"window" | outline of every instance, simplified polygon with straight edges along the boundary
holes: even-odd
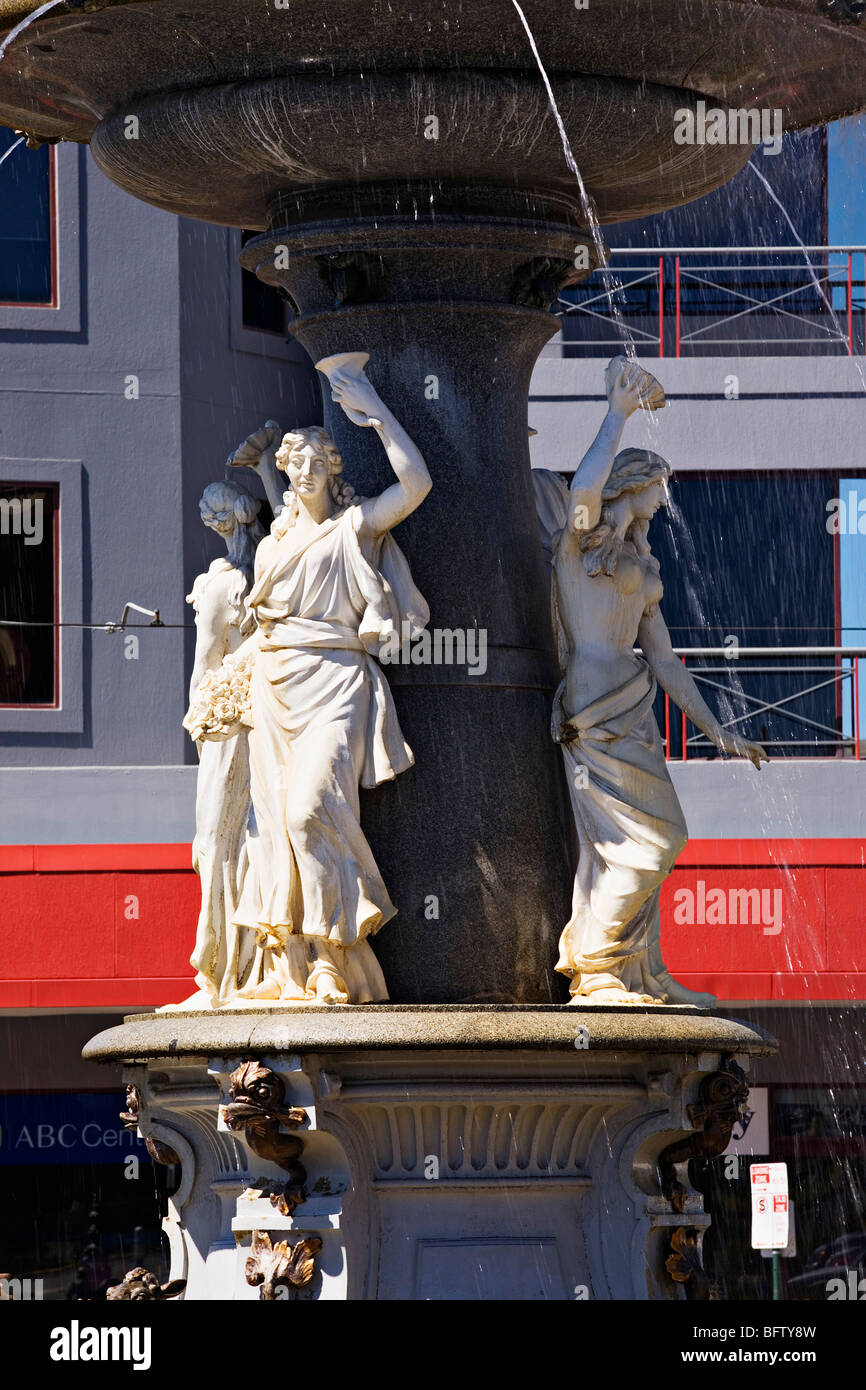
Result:
[[[52,306],[56,301],[53,244],[54,200],[53,154],[48,145],[36,150],[27,149],[23,139],[7,129],[0,129],[0,157],[3,161],[2,169],[4,214],[0,231],[0,304]]]
[[[0,483],[0,660],[0,706],[56,706],[58,702],[57,677],[57,487]]]
[[[849,647],[866,647],[866,478],[840,478],[838,498],[826,503],[828,511],[837,513],[827,521],[834,524],[839,546],[839,582],[840,644]],[[851,665],[856,663],[858,678],[855,685],[859,708],[843,705],[845,734],[859,735],[861,748],[866,732],[866,682],[859,677],[866,677],[866,658],[858,657],[847,659]]]
[[[287,303],[275,288],[260,281],[252,272],[242,269],[242,323],[244,328],[278,334],[284,338],[287,334],[288,314]],[[259,233],[244,231],[241,235],[242,246]]]
[[[109,1092],[0,1093],[0,1122],[4,1139],[0,1151],[0,1191],[4,1200],[3,1273],[11,1281],[14,1300],[103,1301],[108,1287],[122,1282],[126,1270],[144,1265],[161,1279],[168,1278],[165,1241],[159,1227],[170,1193],[177,1187],[179,1168],[153,1164],[141,1138],[122,1127],[118,1114],[120,1101],[117,1090]],[[128,1181],[128,1157],[133,1156],[142,1169],[140,1181]]]
[[[652,524],[649,541],[660,562],[664,593],[662,609],[675,648],[725,650],[723,657],[686,659],[704,697],[718,715],[747,737],[762,742],[773,756],[853,756],[850,716],[855,674],[834,655],[838,630],[835,538],[826,526],[828,499],[839,498],[839,474],[817,471],[680,473],[671,482],[671,508],[660,511]],[[715,757],[715,749],[689,724],[687,756]],[[669,721],[672,756],[682,757],[682,724],[678,713]],[[772,647],[787,649],[787,656],[767,655]],[[663,700],[660,696],[656,716],[664,722]],[[847,709],[849,738],[842,719]]]
[[[85,676],[83,660],[84,576],[88,558],[85,547],[82,507],[83,470],[80,460],[55,459],[43,460],[0,457],[0,664],[3,685],[0,694],[0,744],[26,734],[66,734],[83,732],[85,709]]]

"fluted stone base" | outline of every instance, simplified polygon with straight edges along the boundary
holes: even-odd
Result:
[[[674,1231],[683,1229],[698,1242],[710,1219],[680,1164],[678,1198],[663,1195],[658,1156],[695,1128],[688,1115],[703,1080],[732,1058],[746,1069],[751,1058],[775,1051],[770,1037],[745,1024],[684,1007],[635,1010],[511,1007],[396,1007],[387,1006],[137,1017],[96,1036],[84,1051],[86,1059],[124,1063],[128,1080],[140,1090],[140,1131],[174,1150],[183,1173],[165,1224],[172,1251],[171,1277],[187,1279],[186,1298],[200,1300],[275,1298],[384,1300],[477,1299],[670,1299],[686,1297],[688,1285],[675,1283],[665,1268]],[[267,1194],[280,1192],[288,1174],[250,1148],[245,1131],[228,1127],[229,1078],[242,1061],[254,1058],[278,1075],[285,1089],[284,1107],[302,1107],[307,1117],[292,1132],[302,1140],[305,1200],[285,1215]],[[313,1273],[304,1283],[250,1284],[245,1276],[250,1252],[285,1241],[290,1248],[306,1240]]]

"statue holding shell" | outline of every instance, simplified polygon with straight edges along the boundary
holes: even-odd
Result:
[[[659,891],[688,838],[683,814],[668,772],[653,707],[658,684],[724,754],[749,758],[759,769],[765,750],[720,725],[674,651],[660,608],[663,586],[647,535],[652,516],[665,503],[670,467],[659,455],[643,447],[617,451],[626,420],[639,408],[658,409],[666,403],[660,384],[637,364],[619,356],[608,365],[605,378],[609,409],[596,437],[577,468],[569,490],[555,473],[535,478],[540,520],[551,541],[553,614],[564,676],[554,698],[553,737],[561,744],[579,847],[571,917],[562,932],[557,970],[568,976],[574,1004],[711,1003],[712,996],[695,994],[672,979],[662,960],[659,942]]]
[[[396,912],[360,824],[359,790],[394,778],[414,761],[401,732],[389,686],[376,658],[395,633],[422,631],[430,612],[390,531],[422,502],[432,484],[422,455],[362,372],[366,354],[343,354],[316,364],[329,380],[333,397],[358,426],[377,431],[396,478],[378,497],[360,499],[343,476],[343,461],[328,432],[318,425],[285,433],[276,449],[275,422],[249,441],[251,457],[232,461],[269,469],[268,451],[290,482],[269,535],[259,543],[247,609],[256,626],[252,635],[230,656],[190,710],[185,724],[198,739],[223,740],[248,727],[251,813],[246,837],[243,880],[231,926],[255,944],[234,1001],[329,1004],[385,1000],[388,992],[369,940]]]

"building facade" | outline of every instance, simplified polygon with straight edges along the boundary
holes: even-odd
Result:
[[[751,167],[708,198],[657,218],[607,229],[614,291],[596,275],[561,298],[562,328],[537,363],[530,396],[533,466],[571,473],[603,414],[602,360],[631,340],[640,359],[664,384],[669,405],[659,415],[632,420],[624,444],[643,444],[663,454],[674,470],[668,511],[655,517],[649,535],[666,590],[662,606],[674,643],[719,718],[766,746],[772,759],[759,773],[747,763],[723,759],[661,695],[655,709],[691,838],[662,891],[662,944],[667,965],[684,984],[716,994],[723,1009],[765,1027],[780,1040],[778,1057],[755,1068],[751,1129],[737,1146],[743,1161],[702,1165],[713,1227],[706,1241],[709,1262],[727,1297],[770,1296],[769,1264],[748,1248],[749,1155],[788,1161],[799,1253],[782,1261],[786,1297],[825,1298],[828,1280],[866,1260],[866,1089],[864,1082],[866,762],[862,762],[866,636],[866,470],[864,466],[864,246],[827,247],[827,150],[825,132],[787,137],[778,157],[756,151]]]
[[[0,236],[0,653],[0,899],[10,924],[0,999],[0,1179],[10,1214],[0,1246],[0,1274],[42,1279],[45,1298],[98,1289],[159,1252],[158,1209],[164,1174],[118,1120],[121,1079],[80,1063],[80,1046],[110,1018],[190,993],[189,950],[199,905],[189,846],[194,824],[196,752],[182,726],[194,646],[193,612],[185,600],[194,579],[219,553],[219,539],[202,527],[197,502],[206,484],[224,477],[226,454],[269,417],[286,427],[322,419],[316,376],[302,351],[287,339],[282,302],[245,282],[237,263],[242,233],[179,219],[133,200],[105,179],[83,147],[68,144],[31,152],[0,131],[0,198],[7,235]],[[115,631],[128,601],[159,615],[161,626],[132,610],[128,629]]]
[[[172,1171],[158,1170],[119,1119],[119,1077],[82,1064],[80,1046],[122,1013],[180,1000],[192,991],[189,958],[200,895],[190,864],[196,777],[195,752],[182,728],[195,635],[185,595],[219,549],[197,516],[202,488],[222,476],[227,452],[268,417],[287,427],[321,418],[315,373],[286,333],[283,307],[237,269],[242,233],[175,218],[132,200],[104,180],[83,148],[13,149],[0,170],[21,215],[0,245],[0,481],[3,606],[0,612],[0,887],[8,928],[0,990],[0,1180],[12,1217],[0,1268],[19,1278],[43,1279],[44,1296],[92,1295],[133,1265],[159,1259],[157,1218]],[[628,339],[663,382],[670,402],[661,418],[632,421],[628,443],[646,442],[673,463],[672,508],[653,528],[673,641],[724,717],[769,746],[774,761],[762,771],[717,757],[661,697],[656,710],[692,838],[663,892],[663,950],[673,973],[779,1036],[780,1056],[761,1067],[742,1153],[790,1159],[803,1217],[788,1289],[808,1295],[814,1252],[860,1234],[866,1140],[866,1088],[860,1085],[866,964],[862,916],[866,798],[861,762],[859,653],[866,631],[860,591],[864,316],[862,248],[801,253],[827,244],[824,136],[804,136],[755,161],[796,224],[794,232],[757,175],[746,170],[730,187],[676,214],[609,230],[619,318],[598,275],[561,298],[562,329],[538,361],[530,402],[533,466],[571,472],[601,421],[603,362]],[[713,1272],[730,1298],[766,1293],[769,1274],[746,1240],[747,1162],[736,1173],[706,1164]],[[145,609],[116,631],[127,602]]]

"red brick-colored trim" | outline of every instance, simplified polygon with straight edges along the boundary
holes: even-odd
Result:
[[[690,988],[710,991],[724,1002],[866,1001],[866,935],[860,926],[866,895],[866,844],[855,839],[707,839],[690,841],[663,889],[663,951],[673,974]],[[194,992],[193,970],[186,965],[194,940],[200,898],[188,843],[170,844],[30,845],[0,847],[0,901],[4,902],[8,978],[0,981],[0,1009],[153,1007],[182,1000]],[[777,934],[764,932],[762,922],[724,927],[676,924],[671,907],[678,889],[704,892],[705,887],[778,889],[783,895],[784,930]]]
[[[0,846],[0,873],[37,872],[83,872],[125,870],[191,870],[192,866],[190,843],[114,844]]]
[[[0,846],[0,873],[41,872],[82,872],[124,870],[191,870],[191,846],[187,843],[140,843],[136,844],[111,844]],[[861,837],[845,838],[781,839],[691,839],[677,860],[678,866],[779,866],[816,865],[866,866],[866,843]]]

